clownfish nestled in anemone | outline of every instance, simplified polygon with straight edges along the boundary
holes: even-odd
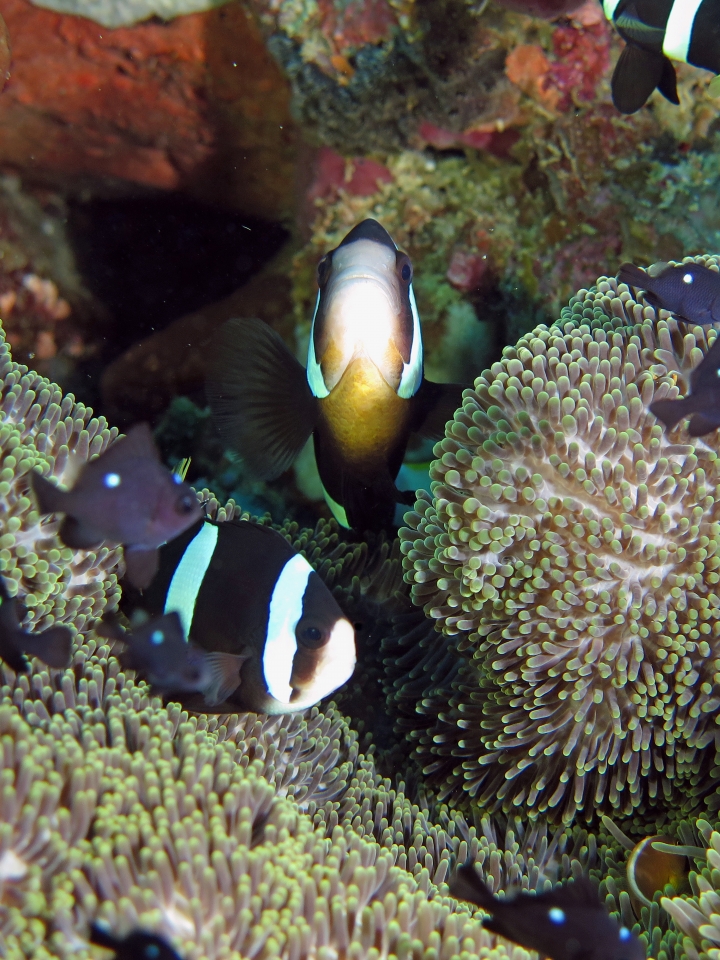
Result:
[[[120,658],[146,678],[157,692],[174,695],[189,710],[218,713],[240,710],[276,714],[298,711],[312,706],[344,684],[353,674],[356,656],[354,629],[319,576],[301,554],[296,553],[281,534],[263,525],[245,520],[220,522],[202,520],[161,549],[159,573],[134,607],[137,613],[163,618],[174,613],[173,622],[151,621],[121,639],[129,648]],[[181,657],[183,640],[191,643]]]
[[[261,321],[231,320],[223,329],[207,393],[223,439],[240,453],[248,469],[259,478],[273,479],[291,466],[312,433],[319,474],[327,503],[338,522],[359,532],[392,527],[396,504],[414,504],[415,492],[398,490],[396,481],[411,433],[438,440],[462,398],[463,385],[434,383],[424,379],[422,333],[412,285],[413,269],[409,256],[399,250],[386,230],[376,220],[366,219],[352,229],[338,246],[323,257],[317,267],[318,295],[312,324],[306,371],[275,332]]]

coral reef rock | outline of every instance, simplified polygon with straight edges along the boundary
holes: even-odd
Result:
[[[128,29],[104,30],[90,20],[41,9],[24,0],[7,0],[2,9],[13,43],[13,73],[0,101],[0,165],[20,170],[26,179],[44,180],[67,189],[127,190],[142,188],[181,189],[203,199],[272,220],[290,213],[293,200],[293,127],[286,84],[242,8],[234,5],[184,17],[167,24],[152,22]]]
[[[418,749],[442,796],[470,795],[484,810],[526,808],[532,813],[571,819],[581,809],[590,817],[603,809],[628,814],[652,799],[669,802],[676,784],[685,784],[685,802],[691,802],[691,783],[718,731],[715,720],[720,624],[717,481],[720,469],[718,434],[693,440],[682,427],[668,435],[647,408],[652,399],[687,393],[690,375],[716,337],[715,330],[689,326],[634,300],[628,287],[603,277],[591,290],[581,290],[553,327],[541,326],[504,351],[502,359],[478,378],[448,427],[431,469],[434,496],[423,494],[399,531],[413,598],[466,658],[450,690],[437,689],[422,701],[421,712],[435,716]],[[717,256],[697,259],[718,270]]]

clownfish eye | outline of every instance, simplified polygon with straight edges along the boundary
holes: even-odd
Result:
[[[398,262],[399,274],[403,282],[409,284],[413,276],[413,268],[410,259],[404,254]]]
[[[324,633],[319,628],[312,626],[306,626],[298,630],[297,637],[300,643],[307,647],[313,648],[321,646],[324,641]]]
[[[176,511],[180,514],[188,514],[192,512],[197,501],[193,495],[187,494],[178,500],[176,504]]]
[[[319,287],[323,287],[329,278],[331,267],[331,258],[330,254],[326,254],[318,263],[317,272],[317,282]]]

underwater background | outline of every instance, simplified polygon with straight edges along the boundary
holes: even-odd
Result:
[[[610,79],[624,45],[599,3],[442,0],[73,0],[0,0],[0,415],[0,571],[22,601],[28,630],[63,624],[73,631],[72,664],[58,671],[35,659],[25,675],[0,662],[0,958],[108,957],[87,939],[94,919],[123,936],[136,928],[158,932],[187,960],[385,960],[524,960],[537,956],[482,928],[482,912],[450,896],[447,881],[456,865],[472,859],[491,891],[541,891],[588,873],[608,910],[635,932],[655,960],[720,960],[720,442],[717,431],[691,438],[684,424],[668,434],[646,409],[655,396],[687,394],[692,371],[716,340],[716,329],[684,323],[615,279],[621,262],[695,261],[720,271],[720,105],[706,71],[677,62],[679,106],[656,93],[632,116],[613,106]],[[169,468],[190,457],[187,477],[214,520],[251,515],[274,527],[311,562],[356,628],[358,663],[352,680],[316,708],[282,716],[194,714],[160,698],[121,664],[97,621],[120,602],[121,549],[70,550],[28,492],[33,467],[61,480],[69,460],[86,461],[137,421],[148,421]],[[306,362],[319,259],[364,218],[378,219],[412,261],[429,378],[473,384],[440,443],[410,446],[402,486],[426,486],[394,535],[352,536],[329,517],[310,444],[279,480],[255,480],[215,429],[204,391],[214,343],[228,318],[261,318]]]

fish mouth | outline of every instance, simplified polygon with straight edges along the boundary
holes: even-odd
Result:
[[[397,390],[402,376],[404,362],[409,358],[408,329],[412,332],[412,316],[407,291],[401,290],[397,275],[395,253],[386,246],[369,240],[359,240],[347,247],[338,248],[333,255],[333,271],[320,296],[313,326],[314,351],[327,393],[336,386],[351,363],[359,358],[367,358],[375,365],[383,378],[393,390]]]

